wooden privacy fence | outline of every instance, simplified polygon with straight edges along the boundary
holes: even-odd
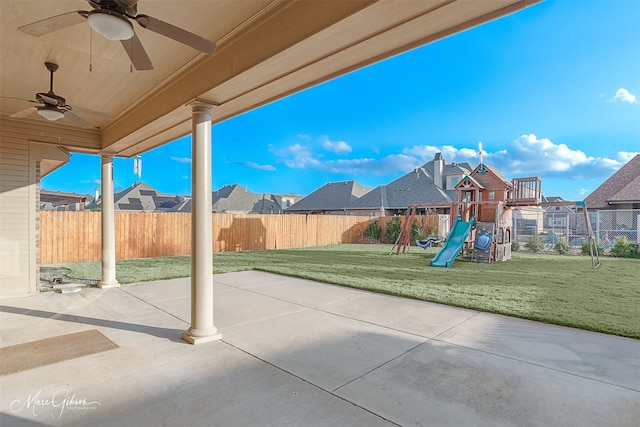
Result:
[[[261,215],[213,214],[213,252],[291,248],[343,243],[363,243],[363,231],[374,218],[362,216],[314,215]],[[115,217],[116,259],[125,259],[182,255],[191,255],[191,215],[187,213],[164,213],[116,212]],[[40,263],[44,265],[55,263],[101,260],[101,213],[88,211],[42,211],[40,215]]]
[[[281,215],[213,214],[213,252],[250,250],[279,249],[305,247],[344,243],[364,243],[364,231],[369,224],[379,218],[363,216],[325,215]],[[115,212],[116,259],[126,259],[186,255],[191,254],[191,215],[186,213],[133,212]],[[101,213],[90,211],[41,211],[40,216],[40,263],[44,265],[57,263],[101,260]],[[437,224],[437,216],[416,217],[416,221],[427,231],[431,224]],[[386,225],[392,218],[384,217],[381,222],[383,235]]]

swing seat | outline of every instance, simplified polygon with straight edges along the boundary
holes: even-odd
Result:
[[[444,240],[443,239],[432,237],[428,237],[427,239],[417,240],[415,240],[417,246],[421,247],[422,249],[426,249],[432,246],[433,244],[442,242]]]

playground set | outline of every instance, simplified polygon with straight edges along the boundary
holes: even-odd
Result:
[[[505,261],[511,258],[512,218],[512,210],[519,207],[538,206],[577,206],[583,209],[588,235],[593,269],[600,267],[600,260],[593,232],[585,203],[564,201],[558,202],[542,202],[541,179],[537,177],[515,178],[510,182],[495,169],[482,163],[482,158],[480,164],[456,185],[456,201],[450,205],[451,227],[442,247],[430,262],[430,266],[451,268],[455,259],[466,259],[476,262],[490,263],[496,261]],[[410,237],[411,227],[417,208],[432,208],[436,204],[410,204],[399,238],[391,252],[397,247],[397,253],[404,252],[411,243]],[[426,248],[442,241],[431,237],[425,240],[415,242],[418,246]]]

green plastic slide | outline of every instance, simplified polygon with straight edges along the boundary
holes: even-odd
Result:
[[[475,221],[474,217],[471,217],[470,222],[461,221],[461,217],[459,215],[455,221],[451,230],[446,240],[444,245],[436,255],[430,262],[430,266],[435,267],[442,267],[451,268],[455,259],[462,250],[465,242],[467,239]]]

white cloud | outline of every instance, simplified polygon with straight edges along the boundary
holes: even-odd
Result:
[[[396,154],[387,156],[380,159],[372,158],[337,159],[324,159],[324,155],[316,154],[310,146],[298,144],[294,144],[282,149],[272,151],[280,158],[279,162],[283,163],[288,167],[294,169],[311,169],[330,173],[356,175],[368,174],[381,175],[401,171],[405,172],[421,165],[423,162],[415,157],[404,154]],[[340,144],[334,143],[326,139],[325,144],[329,142],[334,149]]]
[[[352,152],[352,147],[344,141],[339,141],[335,142],[330,140],[328,137],[325,136],[320,139],[322,141],[322,145],[325,150],[338,154],[346,154]]]
[[[85,180],[79,181],[83,184],[94,184],[98,185],[101,184],[101,180],[99,179],[91,179],[89,180]]]
[[[311,147],[299,144],[294,144],[283,149],[275,150],[274,153],[281,158],[283,163],[290,168],[297,168],[304,169],[304,168],[317,166],[320,162],[314,157],[314,153]]]
[[[507,178],[529,176],[539,176],[543,178],[589,179],[607,178],[638,153],[634,152],[620,152],[611,158],[607,157],[593,157],[578,149],[574,149],[563,143],[557,143],[547,138],[541,138],[533,134],[525,134],[516,138],[505,148],[494,151],[489,150],[486,144],[483,149],[483,161],[501,171]],[[453,146],[418,145],[402,149],[399,153],[394,153],[384,156],[332,159],[328,154],[316,153],[310,144],[295,143],[279,150],[270,145],[270,150],[278,158],[277,162],[293,169],[308,169],[337,174],[356,175],[380,175],[405,173],[433,159],[436,153],[440,152],[448,163],[468,163],[474,168],[479,162],[478,147],[469,147],[457,148]],[[339,143],[334,142],[325,137],[322,147],[337,154]]]
[[[191,158],[187,157],[178,157],[172,156],[171,155],[170,160],[180,163],[190,163],[192,162]]]
[[[327,172],[354,175],[362,175],[367,174],[382,175],[399,172],[407,172],[420,166],[423,162],[413,157],[400,154],[386,156],[380,159],[369,158],[347,159],[331,160],[319,163],[317,169]]]
[[[636,155],[640,154],[640,152],[619,152],[618,154],[618,158],[624,163],[626,163],[636,156]]]
[[[240,165],[251,168],[264,171],[274,171],[277,169],[273,166],[268,164],[266,165],[260,165],[254,162],[248,161],[244,162],[238,162]]]
[[[608,177],[625,163],[618,160],[604,157],[594,157],[588,156],[581,150],[572,149],[565,144],[557,144],[547,138],[538,138],[535,134],[521,135],[512,141],[507,150],[494,153],[488,153],[485,157],[487,164],[493,165],[506,175],[512,177],[533,175],[537,176],[560,177],[571,179],[591,179],[599,177]]]
[[[619,88],[616,93],[613,99],[619,101],[633,104],[637,103],[637,99],[635,95],[631,94],[627,89],[623,88]]]
[[[580,150],[572,149],[565,144],[557,144],[547,138],[538,138],[535,134],[521,135],[512,141],[507,149],[492,152],[483,147],[483,162],[495,167],[507,177],[530,176],[564,177],[570,179],[587,179],[603,177],[608,177],[637,153],[622,152],[618,153],[615,159],[610,158],[590,157]],[[425,145],[403,149],[403,154],[416,157],[425,162],[433,159],[434,153],[441,152],[446,161],[452,163],[469,162],[473,167],[479,163],[478,151],[470,148],[457,148],[450,146],[438,146]]]
[[[509,167],[514,173],[540,173],[540,171],[553,172],[565,172],[574,167],[588,162],[587,156],[581,150],[571,150],[566,144],[556,144],[546,138],[539,139],[535,134],[530,134],[521,136],[512,141],[508,154],[510,162]]]
[[[423,164],[428,161],[432,160],[436,153],[441,153],[447,162],[455,162],[457,163],[468,162],[472,164],[477,163],[479,159],[479,153],[475,149],[467,148],[463,148],[459,149],[449,145],[437,147],[437,146],[426,145],[424,146],[415,146],[403,149],[403,154],[419,158]],[[487,153],[484,149],[482,153]]]

